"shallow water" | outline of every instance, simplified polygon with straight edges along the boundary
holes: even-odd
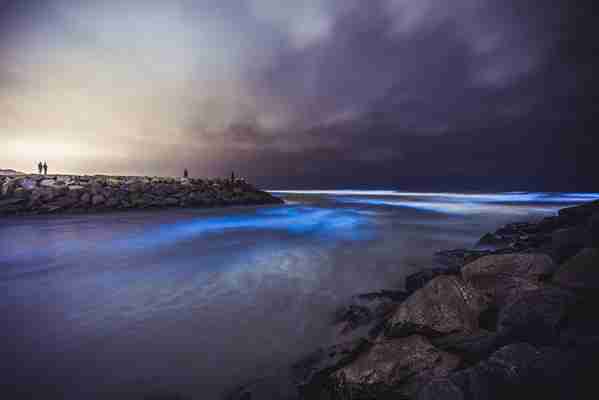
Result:
[[[482,234],[508,222],[541,218],[566,205],[599,198],[597,194],[512,193],[474,194],[337,191],[322,192],[278,192],[288,203],[282,206],[197,210],[177,210],[96,215],[13,218],[0,220],[0,361],[2,392],[18,394],[14,398],[143,398],[145,394],[175,392],[199,399],[218,398],[223,392],[248,379],[269,374],[329,339],[331,333],[329,322],[332,311],[354,293],[402,286],[405,275],[430,264],[435,250],[473,245]]]

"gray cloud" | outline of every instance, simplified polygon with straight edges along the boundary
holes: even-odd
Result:
[[[564,1],[511,1],[369,0],[311,0],[292,4],[273,0],[219,1],[105,1],[39,0],[35,1],[4,1],[0,10],[0,109],[5,117],[0,124],[0,134],[6,149],[0,156],[0,164],[26,170],[38,157],[49,158],[57,168],[78,172],[102,167],[102,172],[176,174],[186,165],[201,175],[219,175],[236,168],[267,186],[341,186],[460,183],[480,184],[485,175],[496,186],[526,172],[522,182],[543,187],[547,183],[535,175],[554,158],[566,161],[577,146],[563,146],[567,132],[580,131],[589,102],[580,82],[590,62],[579,62],[584,49],[571,45],[587,20]],[[563,184],[591,160],[581,151],[578,164],[559,176]],[[497,149],[508,152],[512,159],[507,167]]]

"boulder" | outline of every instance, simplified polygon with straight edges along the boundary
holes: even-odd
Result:
[[[425,385],[418,393],[417,400],[467,400],[462,390],[448,378],[438,378],[440,379],[435,379]]]
[[[30,179],[26,178],[21,180],[20,185],[23,189],[30,191],[36,188],[37,184],[35,180],[34,179]]]
[[[91,198],[91,201],[93,206],[97,206],[104,203],[106,199],[105,198],[103,195],[97,194]]]
[[[479,315],[488,307],[485,299],[471,286],[454,276],[440,276],[434,279],[421,289],[415,292],[405,301],[399,307],[388,323],[387,330],[387,336],[404,336],[416,333],[431,335],[439,335],[460,332],[476,331],[479,326],[478,321]]]
[[[595,290],[599,289],[599,249],[595,248],[586,248],[581,250],[578,254],[566,261],[558,270],[552,280],[560,286],[567,288],[585,290]]]
[[[510,240],[509,237],[501,235],[494,233],[487,233],[477,242],[477,246],[488,246],[492,247],[505,245],[509,243]]]
[[[560,209],[558,213],[559,216],[568,218],[574,222],[579,222],[593,215],[594,213],[599,212],[599,199],[594,201],[585,203],[581,205],[565,208]]]
[[[72,206],[78,203],[78,199],[76,197],[70,196],[64,196],[53,200],[53,201],[45,205],[45,206],[49,207],[53,209],[53,211],[64,208],[67,208]]]
[[[334,317],[334,322],[338,327],[338,331],[342,335],[352,332],[359,328],[365,327],[369,327],[369,336],[377,336],[384,328],[385,318],[389,317],[395,310],[398,304],[409,296],[406,292],[394,290],[384,290],[377,292],[364,293],[352,297],[349,303],[336,310]]]
[[[39,186],[44,187],[53,187],[56,185],[56,181],[53,179],[43,179],[43,180],[39,182]]]
[[[440,251],[435,253],[435,262],[449,270],[458,271],[465,265],[483,256],[491,254],[490,250],[455,249],[454,249],[452,250],[448,250]]]
[[[384,396],[390,396],[392,392],[398,397],[415,395],[423,385],[431,379],[446,376],[460,365],[460,360],[458,356],[436,349],[426,338],[416,335],[408,337],[377,342],[366,352],[360,355],[356,360],[332,374],[332,389],[337,398],[342,399],[378,398]]]
[[[533,254],[514,253],[512,254],[491,255],[480,258],[465,266],[462,270],[464,280],[489,297],[494,305],[499,307],[505,303],[509,297],[519,292],[541,288],[541,282],[553,273],[557,267],[549,256],[542,254]]]
[[[561,326],[567,315],[570,306],[574,304],[576,299],[572,293],[558,288],[547,287],[541,289],[523,292],[519,293],[513,298],[500,310],[498,318],[498,331],[501,337],[512,342],[521,341],[537,345],[553,344],[559,341],[560,331]]]
[[[408,275],[405,280],[405,288],[407,292],[411,293],[423,287],[430,281],[434,278],[441,275],[448,274],[450,272],[446,269],[440,268],[426,268],[418,272]]]
[[[460,355],[466,362],[471,364],[487,358],[498,348],[499,342],[497,333],[481,329],[474,332],[460,332],[433,338],[430,339],[432,344],[438,349]]]
[[[585,226],[579,226],[575,227],[567,228],[556,230],[552,235],[552,253],[555,260],[560,264],[567,259],[579,252],[587,244],[590,233]]]
[[[8,197],[12,195],[17,186],[17,180],[15,179],[6,179],[2,185],[0,189],[0,195],[3,197]]]
[[[91,195],[89,193],[85,193],[81,195],[80,202],[86,205],[90,203],[91,199]]]
[[[427,399],[427,393],[438,393],[436,400],[446,400],[460,399],[459,394],[463,394],[464,398],[474,400],[504,400],[509,397],[522,398],[527,391],[523,391],[531,371],[536,362],[541,356],[541,352],[531,345],[520,343],[505,346],[498,350],[487,360],[483,361],[472,367],[451,374],[446,378],[450,383],[443,380],[433,380],[423,387],[419,399]]]
[[[361,354],[368,350],[372,346],[369,342],[363,339],[358,339],[338,344],[327,348],[322,348],[307,356],[295,363],[292,367],[295,382],[304,398],[317,398],[323,392],[328,390],[330,375],[335,371],[349,364],[353,361]]]

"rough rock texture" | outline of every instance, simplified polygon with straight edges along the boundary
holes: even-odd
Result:
[[[335,371],[349,364],[371,347],[371,343],[362,339],[358,339],[329,347],[325,349],[319,349],[293,365],[292,368],[295,376],[295,380],[302,397],[309,399],[318,398],[329,391],[330,375]]]
[[[466,399],[479,400],[505,399],[509,396],[518,395],[518,389],[529,375],[531,366],[541,357],[541,352],[531,345],[520,343],[505,346],[498,350],[488,359],[472,367],[451,374],[448,378],[450,384],[445,380],[433,380],[421,392],[419,399],[427,399],[428,393],[437,393],[436,400],[446,400],[440,395],[447,393],[450,399],[460,398],[460,392]],[[525,395],[521,391],[520,396]]]
[[[352,297],[349,304],[343,306],[336,310],[334,317],[334,323],[338,328],[339,335],[344,335],[354,331],[362,327],[368,328],[369,332],[369,336],[375,337],[384,328],[384,320],[392,314],[400,303],[408,297],[408,293],[402,291],[388,290],[361,294]]]
[[[567,315],[569,309],[575,302],[575,296],[568,291],[550,287],[546,287],[538,290],[528,291],[520,293],[508,301],[507,305],[500,310],[498,320],[498,332],[504,339],[508,337],[511,341],[521,341],[537,345],[551,344],[559,341],[560,328]]]
[[[0,215],[12,215],[66,212],[92,212],[116,210],[179,207],[201,207],[260,204],[275,204],[283,202],[265,192],[258,190],[243,180],[209,180],[177,178],[108,176],[23,175],[11,177],[0,175]]]
[[[537,223],[513,223],[499,229],[491,236],[498,240],[494,249],[454,250],[439,252],[433,265],[408,277],[406,283],[408,299],[398,296],[393,302],[397,309],[389,316],[365,305],[346,309],[343,323],[360,325],[376,316],[386,324],[386,331],[369,337],[360,348],[353,347],[345,356],[334,360],[309,386],[313,390],[302,397],[311,400],[359,399],[482,400],[529,398],[555,399],[592,397],[596,389],[596,372],[599,368],[599,319],[595,317],[599,296],[599,250],[597,246],[599,201],[561,210],[558,216],[545,218]],[[431,364],[431,356],[437,357],[437,361]]]
[[[560,209],[558,213],[559,216],[568,218],[573,221],[578,222],[583,222],[587,218],[593,215],[594,213],[599,212],[599,200],[595,200],[581,205]]]
[[[555,231],[552,235],[552,254],[557,263],[561,263],[565,260],[579,252],[583,248],[590,244],[590,231],[584,226],[578,226],[576,227],[566,228]]]
[[[439,378],[432,381],[422,388],[418,394],[417,400],[467,400],[461,388],[454,384],[450,379],[444,378]]]
[[[495,351],[499,345],[498,333],[481,329],[474,332],[462,332],[431,338],[431,342],[436,348],[456,354],[460,355],[464,360],[470,364],[475,363],[487,357]]]
[[[541,281],[545,279],[555,271],[556,267],[551,258],[544,254],[528,254],[514,253],[516,254],[492,255],[483,257],[463,267],[462,274],[464,280],[489,297],[495,305],[499,307],[505,303],[509,297],[523,291],[541,288]]]
[[[594,290],[599,289],[599,249],[595,248],[585,248],[575,256],[564,263],[558,270],[553,277],[553,281],[560,286],[573,289],[588,290]]]
[[[415,394],[421,386],[430,379],[445,376],[459,366],[460,357],[439,350],[432,346],[426,338],[416,335],[405,338],[390,340],[377,343],[352,363],[332,374],[334,398],[345,399],[369,398],[375,399],[382,393],[389,391],[405,396]]]
[[[388,324],[387,335],[392,336],[403,336],[415,333],[438,335],[466,331],[474,331],[478,329],[478,320],[480,313],[488,306],[482,296],[469,285],[463,282],[460,278],[453,276],[439,276],[431,281],[423,288],[415,292],[404,302],[400,305]]]

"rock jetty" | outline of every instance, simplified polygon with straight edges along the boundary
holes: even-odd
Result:
[[[599,367],[599,319],[596,315],[599,293],[599,200],[579,206],[563,209],[556,215],[534,223],[514,223],[485,235],[475,249],[458,249],[438,252],[436,264],[406,278],[405,290],[391,290],[357,295],[331,318],[338,338],[332,346],[323,346],[294,365],[291,370],[298,393],[293,398],[316,400],[373,400],[377,399],[456,400],[546,399],[593,398],[596,389],[595,374]],[[254,394],[266,392],[268,381],[245,387],[228,398],[248,400],[264,398]]]
[[[0,215],[19,215],[67,212],[79,213],[84,212],[98,212],[118,210],[185,207],[207,207],[241,205],[278,204],[283,201],[265,192],[257,189],[242,179],[215,179],[209,180],[181,178],[117,176],[96,175],[90,176],[64,175],[19,175],[15,176],[0,176]]]

